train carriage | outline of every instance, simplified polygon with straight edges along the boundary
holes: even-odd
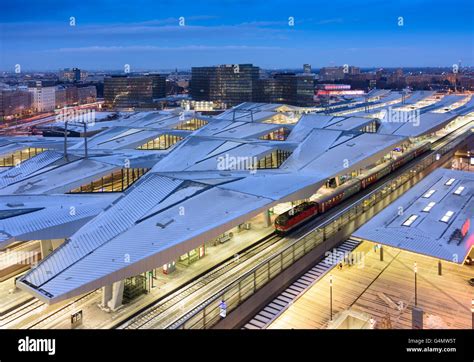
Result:
[[[376,182],[391,172],[392,168],[391,164],[381,164],[376,167],[369,172],[368,174],[357,177],[361,180],[361,185],[362,189],[364,189],[370,185]]]
[[[316,215],[327,211],[361,190],[378,181],[389,173],[431,149],[431,144],[427,142],[405,153],[395,160],[391,161],[389,165],[381,164],[373,169],[367,174],[356,177],[337,187],[325,194],[319,196],[312,202],[305,202],[286,212],[278,216],[275,221],[275,228],[278,233],[284,234],[308,221]]]
[[[334,189],[334,192],[318,197],[315,201],[316,201],[318,205],[318,209],[320,213],[324,212],[335,206],[344,200],[361,190],[361,184],[359,179],[355,178],[348,181],[342,185]]]

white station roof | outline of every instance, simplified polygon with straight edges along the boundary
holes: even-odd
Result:
[[[474,173],[444,169],[437,169],[370,220],[354,233],[355,237],[433,257],[461,264],[465,259],[474,245]]]
[[[275,115],[295,111],[290,107],[274,104],[245,103],[216,117],[203,117],[198,114],[173,111],[149,112],[134,112],[109,123],[108,128],[89,139],[89,157],[85,160],[82,140],[68,148],[69,160],[60,157],[61,151],[41,154],[20,165],[24,170],[17,174],[12,168],[0,173],[0,195],[11,198],[11,202],[30,197],[35,200],[35,205],[46,205],[43,209],[17,215],[8,212],[11,208],[0,203],[0,214],[8,215],[8,223],[36,225],[29,234],[13,228],[6,222],[0,225],[1,240],[4,246],[10,241],[53,237],[47,231],[52,229],[43,220],[48,217],[59,220],[53,229],[60,230],[66,242],[19,280],[18,285],[46,302],[57,302],[158,267],[281,202],[306,198],[316,192],[327,179],[370,165],[406,140],[408,135],[360,132],[362,127],[373,120],[347,116],[341,117],[315,115],[303,116],[297,124],[271,123]],[[124,192],[112,194],[65,194],[70,190],[124,167],[125,162],[134,167],[147,167],[149,171]],[[234,169],[221,165],[221,159],[256,160],[280,150],[288,157],[278,169]],[[178,131],[183,139],[166,151],[136,150],[137,146],[160,134]],[[69,209],[72,200],[84,200],[84,211],[76,224],[58,216],[61,209]],[[206,124],[198,130],[179,131],[174,128],[179,122],[201,118]],[[266,140],[261,137],[284,126],[290,134],[286,140]],[[122,139],[118,148],[115,142]]]

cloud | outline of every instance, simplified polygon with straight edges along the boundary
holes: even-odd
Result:
[[[90,46],[86,47],[64,48],[46,50],[45,52],[77,53],[90,52],[113,52],[146,51],[203,51],[226,50],[280,50],[284,49],[280,47],[262,46],[230,45],[220,46],[193,45],[174,47],[165,47],[149,45],[145,45],[141,46]]]
[[[333,18],[329,19],[326,19],[320,20],[315,23],[318,25],[322,25],[338,23],[343,23],[343,19],[341,18]]]

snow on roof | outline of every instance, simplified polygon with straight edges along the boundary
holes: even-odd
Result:
[[[31,177],[24,178],[18,182],[9,185],[0,190],[0,195],[45,194],[65,193],[75,188],[99,178],[120,168],[119,167],[91,159],[78,159],[76,160],[56,167],[44,173],[39,173]]]
[[[462,264],[474,244],[474,230],[472,226],[474,222],[474,173],[444,169],[437,169],[370,220],[359,229],[353,233],[355,237],[407,250],[445,260]],[[454,234],[456,230],[462,230],[468,219],[471,226],[466,232],[466,236],[457,238]],[[460,193],[455,193],[460,187],[464,187]],[[446,184],[449,179],[454,179],[453,183]],[[429,193],[430,189],[435,191]],[[407,222],[408,218],[412,222]]]
[[[136,112],[127,115],[127,121],[89,139],[91,146],[89,158],[83,159],[83,149],[79,146],[69,151],[72,161],[25,176],[0,190],[0,194],[7,194],[14,199],[40,193],[44,203],[56,202],[65,207],[71,204],[58,196],[73,188],[123,167],[125,161],[152,169],[127,190],[109,201],[105,210],[81,219],[75,227],[65,227],[62,234],[70,239],[19,280],[18,285],[48,302],[59,301],[161,266],[220,234],[281,202],[306,198],[316,191],[327,179],[373,163],[402,142],[407,141],[407,136],[395,134],[362,133],[358,131],[365,121],[356,117],[307,116],[294,126],[252,122],[248,118],[249,110],[264,115],[282,106],[265,104],[245,103],[237,107],[236,115],[230,110],[214,118],[205,118],[208,123],[199,130],[182,132],[184,139],[165,153],[136,150],[136,141],[149,139],[147,132],[178,132],[169,128],[182,118],[171,112]],[[218,165],[219,157],[250,158],[264,156],[276,150],[285,150],[292,153],[278,169],[247,170],[243,169],[223,169]],[[286,126],[292,131],[286,141],[268,141],[258,139],[259,134]],[[52,208],[9,217],[10,221],[37,217],[41,225],[40,213],[55,218],[68,225],[68,221],[57,216]],[[105,200],[106,195],[77,194],[68,196]],[[15,234],[16,230],[4,228],[5,239]],[[117,139],[127,139],[119,151],[114,143]],[[205,119],[198,114],[184,116]],[[178,212],[184,209],[184,216]],[[104,147],[94,147],[102,143]],[[439,118],[441,123],[447,119]]]
[[[381,124],[378,130],[378,134],[389,134],[408,137],[419,137],[426,134],[434,132],[444,127],[455,118],[457,117],[457,114],[450,112],[442,113],[425,112],[427,113],[413,114],[408,113],[410,118],[403,119],[403,117],[397,118],[386,117],[381,120]]]
[[[105,194],[98,197],[95,195],[55,195],[53,198],[48,195],[9,196],[0,196],[0,214],[4,215],[0,220],[0,233],[5,233],[10,236],[4,239],[0,244],[0,248],[4,248],[14,241],[19,241],[37,239],[46,239],[65,238],[77,231],[88,221],[98,214],[117,198],[120,194]],[[17,216],[5,217],[9,213],[12,215],[17,214]]]

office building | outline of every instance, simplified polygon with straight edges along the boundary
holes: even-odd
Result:
[[[46,112],[51,111],[55,109],[55,92],[56,88],[52,86],[51,87],[47,86],[43,86],[42,82],[36,82],[35,87],[29,87],[28,91],[32,93],[33,97],[33,107],[34,111],[39,112]]]
[[[360,68],[353,66],[348,66],[344,66],[328,67],[324,67],[320,69],[319,76],[319,80],[324,81],[334,81],[344,79],[348,75],[353,75],[360,74]]]
[[[255,101],[257,94],[257,86],[259,74],[259,68],[249,64],[236,64],[232,65],[224,65],[209,67],[192,67],[191,91],[191,95],[194,100],[200,100],[218,102],[226,106],[230,106],[249,101]]]
[[[87,72],[84,71],[78,68],[66,68],[64,69],[59,71],[59,79],[62,81],[71,82],[75,82],[84,81],[87,77]]]
[[[151,104],[153,100],[153,78],[144,76],[112,76],[104,79],[104,106],[107,108],[134,108],[146,105],[147,104]]]
[[[31,93],[25,90],[17,89],[2,89],[0,92],[0,120],[2,121],[9,118],[14,118],[19,117],[31,111],[33,101],[33,97]]]

